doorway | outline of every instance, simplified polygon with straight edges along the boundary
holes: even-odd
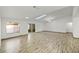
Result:
[[[35,24],[29,24],[28,27],[28,32],[35,32]]]

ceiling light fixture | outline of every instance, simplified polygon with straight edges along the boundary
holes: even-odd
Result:
[[[25,19],[29,19],[29,17],[25,17]]]
[[[41,19],[47,16],[45,13],[44,15],[42,15],[34,19]]]

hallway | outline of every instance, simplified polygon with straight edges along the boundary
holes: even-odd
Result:
[[[51,52],[56,53],[67,53],[71,52],[69,53],[73,52],[71,53],[75,52],[76,53],[77,52],[78,54],[79,50],[79,39],[73,38],[71,33],[65,33],[51,32],[39,32],[35,33],[30,33],[28,36],[26,35],[18,37],[8,39],[4,40],[2,40],[2,48],[3,52],[13,52],[28,53],[53,53]]]

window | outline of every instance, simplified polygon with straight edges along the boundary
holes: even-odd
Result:
[[[15,33],[20,32],[19,26],[18,23],[14,22],[14,23],[9,22],[11,23],[7,23],[6,28],[6,32],[9,33]]]

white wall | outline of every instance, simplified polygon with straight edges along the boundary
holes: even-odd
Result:
[[[77,18],[74,18],[73,23],[73,36],[77,38],[79,38],[79,17],[75,17]]]
[[[36,23],[36,32],[39,32],[44,31],[44,25],[46,24],[42,23]]]
[[[0,47],[1,45],[1,17],[0,19]]]
[[[54,21],[48,23],[40,21],[35,21],[31,20],[31,21],[20,19],[14,19],[10,18],[12,19],[8,18],[2,18],[1,21],[2,19],[1,23],[1,27],[2,31],[1,29],[2,35],[1,33],[2,38],[14,37],[15,36],[21,35],[28,34],[28,24],[30,23],[34,23],[36,27],[34,28],[36,28],[36,32],[44,31],[48,31],[61,32],[72,32],[72,26],[68,26],[67,23],[70,22],[71,22],[71,17],[67,17],[65,18],[57,19]],[[14,33],[10,34],[6,33],[6,23],[10,21],[14,22],[12,21],[17,22],[18,22],[20,26],[20,33]]]
[[[16,36],[24,34],[28,33],[27,32],[27,23],[24,23],[24,20],[11,19],[7,18],[2,18],[1,21],[2,19],[1,23],[1,27],[2,31],[1,30],[2,34],[2,36],[1,34],[2,38],[6,38]],[[20,33],[14,33],[10,34],[6,33],[6,26],[7,22],[10,22],[8,21],[14,22],[12,21],[19,23],[20,27]]]
[[[28,21],[27,20],[25,21],[29,24],[32,23],[30,24],[35,24],[35,31],[37,32],[44,31],[45,22],[37,20],[37,21],[32,20]]]
[[[1,30],[2,34],[1,33],[2,39],[5,38],[13,37],[16,36],[23,35],[28,33],[28,24],[30,23],[34,23],[36,26],[36,32],[42,31],[43,29],[43,23],[41,22],[29,21],[21,19],[14,19],[10,18],[12,19],[8,18],[2,18],[1,25],[2,32]],[[6,33],[6,26],[7,22],[10,22],[8,21],[14,22],[12,21],[19,23],[20,27],[20,32],[18,33],[14,33],[10,34]]]
[[[39,21],[40,20],[36,21],[32,20],[27,21],[29,20],[24,21],[29,24],[35,24],[35,32],[45,31],[44,30],[45,22]]]
[[[73,37],[78,38],[79,38],[79,7],[74,7],[73,14]]]
[[[72,23],[73,22],[68,22],[66,26],[66,31],[69,32],[73,32]]]
[[[36,28],[36,32],[44,31],[48,31],[61,32],[72,32],[72,28],[71,30],[72,26],[68,26],[67,23],[71,21],[71,19],[70,21],[71,17],[67,17],[67,18],[58,19],[52,22],[47,23],[38,21],[31,21],[33,20],[30,21],[19,19],[20,20],[16,19],[2,18],[1,21],[2,19],[1,23],[1,27],[2,31],[0,32],[2,32],[1,37],[2,35],[2,38],[14,37],[15,36],[21,35],[28,34],[28,24],[30,23],[34,23],[36,27],[34,28]],[[6,33],[6,23],[10,21],[14,22],[12,21],[17,22],[18,22],[20,26],[20,33],[14,33],[10,34]]]
[[[49,31],[60,32],[72,32],[72,26],[68,26],[67,23],[70,22],[71,22],[71,17],[65,17],[67,18],[58,19],[51,22],[45,24],[45,28],[44,26],[45,31]]]

